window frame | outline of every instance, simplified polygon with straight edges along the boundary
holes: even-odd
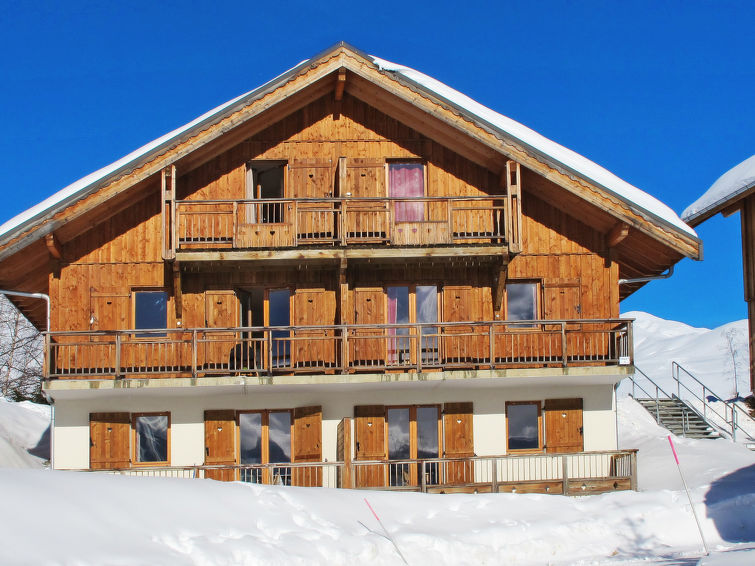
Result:
[[[442,405],[438,403],[431,403],[427,404],[410,404],[384,405],[384,455],[386,462],[399,462],[402,460],[391,460],[389,457],[389,441],[390,443],[388,411],[392,409],[409,409],[409,460],[419,460],[417,455],[418,451],[418,430],[417,413],[419,408],[435,408],[437,412],[437,436],[438,456],[435,458],[442,458],[444,450],[443,437],[443,416]],[[408,485],[417,485],[418,480],[417,475],[417,471],[413,469],[417,464],[409,464],[410,468],[410,480]],[[390,484],[390,471],[387,479]]]
[[[171,415],[170,411],[158,411],[156,412],[144,412],[130,413],[131,427],[131,433],[130,437],[131,443],[130,451],[131,459],[131,467],[165,467],[170,466],[171,456]],[[154,462],[143,462],[138,459],[138,444],[137,440],[138,434],[136,428],[136,423],[139,417],[151,417],[154,416],[167,416],[166,447],[166,460]]]
[[[413,325],[420,324],[417,319],[417,305],[417,287],[435,287],[436,291],[435,301],[437,319],[435,323],[420,323],[423,324],[431,324],[436,327],[438,335],[442,333],[441,328],[443,322],[442,301],[443,286],[441,282],[433,281],[426,282],[421,280],[420,281],[408,283],[404,282],[385,282],[383,286],[383,291],[385,298],[385,320],[387,325],[389,318],[389,298],[388,289],[392,287],[403,287],[408,289],[408,321],[406,324]],[[409,332],[405,335],[409,341],[409,363],[415,367],[417,363],[418,356],[422,351],[422,345],[416,340],[416,336],[410,327]],[[435,336],[438,346],[437,359],[440,359],[440,349],[442,340],[440,336]],[[404,336],[396,333],[396,337]],[[387,355],[386,360],[390,359]]]
[[[139,340],[148,340],[158,338],[167,338],[167,332],[159,333],[145,333],[140,331],[152,330],[147,328],[137,328],[137,294],[142,293],[163,293],[165,296],[165,325],[164,329],[168,331],[170,320],[170,310],[171,295],[166,287],[135,287],[130,290],[131,314],[131,338]]]
[[[257,202],[261,200],[268,200],[257,196],[256,191],[255,181],[260,173],[278,167],[282,169],[281,175],[282,177],[281,196],[271,200],[283,199],[287,199],[288,189],[287,175],[289,162],[286,160],[263,159],[261,160],[250,160],[246,162],[244,186],[244,201]],[[279,222],[266,222],[257,217],[256,210],[252,208],[247,208],[244,215],[244,222],[248,224],[271,226],[279,226],[287,224],[285,217],[285,209],[281,205],[281,217]]]
[[[532,320],[537,321],[543,320],[542,303],[542,291],[543,287],[542,280],[538,279],[511,279],[506,281],[505,287],[503,311],[505,321],[512,323],[509,329],[515,331],[519,329],[524,330],[528,330],[536,327],[536,323],[528,324],[523,324],[518,321],[527,319],[510,320],[509,316],[509,285],[525,285],[527,284],[535,286],[534,292],[535,306],[534,304],[535,316]]]
[[[273,484],[271,475],[277,467],[286,468],[288,464],[294,463],[295,430],[294,409],[266,409],[236,410],[236,463],[241,466],[247,465],[241,463],[241,414],[261,414],[260,432],[261,451],[259,464],[247,464],[251,466],[261,466],[261,472],[257,476],[263,481],[240,480],[250,483],[259,483],[267,485]],[[269,429],[271,413],[289,413],[289,448],[290,458],[289,462],[270,462]],[[288,466],[289,470],[287,485],[291,485],[291,477],[294,467]],[[244,475],[244,470],[239,470],[240,477]],[[252,468],[248,477],[253,477],[251,472],[256,468]]]
[[[505,428],[506,454],[544,453],[543,422],[543,412],[542,401],[538,400],[532,400],[530,401],[506,401],[505,406]],[[509,407],[519,405],[535,405],[537,408],[538,448],[510,448],[509,443],[510,438],[509,429]]]
[[[423,158],[409,158],[387,158],[385,162],[385,181],[386,193],[389,199],[398,198],[391,195],[390,170],[392,165],[422,165],[423,193],[422,197],[409,197],[412,198],[428,198],[428,172],[427,161]],[[406,223],[424,222],[428,222],[428,201],[422,200],[422,220],[398,220],[396,217],[395,206],[395,202],[391,201],[391,216],[394,225]]]

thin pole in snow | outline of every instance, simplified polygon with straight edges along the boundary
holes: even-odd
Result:
[[[397,551],[399,555],[403,561],[408,566],[408,563],[405,557],[404,557],[395,541],[389,533],[384,526],[382,522],[366,498],[363,499],[376,519],[380,525],[388,539],[390,540]]]
[[[679,459],[672,440],[671,435],[667,436],[678,469],[690,504],[694,518],[696,522],[705,552],[705,556],[709,555],[709,550],[703,534],[703,532],[693,504],[689,490],[680,465]]]

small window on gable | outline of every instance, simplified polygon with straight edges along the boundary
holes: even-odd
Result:
[[[141,329],[163,329],[167,328],[167,314],[168,294],[164,291],[134,291],[134,328],[138,330]],[[137,337],[145,337],[158,336],[158,334],[150,333],[139,333]]]
[[[250,201],[266,201],[284,198],[284,180],[285,162],[258,161],[253,161],[247,164],[246,181],[246,199]],[[284,223],[284,202],[247,202],[245,217],[247,223]]]
[[[507,438],[507,451],[526,450],[530,450],[537,451],[542,449],[541,434],[541,410],[539,402],[512,402],[506,404]]]
[[[395,222],[420,222],[425,220],[425,203],[422,199],[425,195],[424,164],[415,162],[394,162],[388,164],[389,178],[389,193],[391,198],[400,200],[394,201]]]
[[[167,464],[169,460],[169,441],[168,441],[170,425],[169,413],[155,413],[151,414],[136,414],[133,419],[135,446],[134,444],[135,462],[147,464]]]
[[[536,320],[540,318],[539,313],[537,296],[538,294],[538,284],[534,282],[508,282],[506,285],[506,307],[507,305],[506,319],[511,321],[524,320]]]

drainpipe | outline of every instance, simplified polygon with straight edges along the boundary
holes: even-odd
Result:
[[[662,273],[658,275],[652,276],[634,278],[626,279],[619,279],[618,284],[620,285],[624,284],[641,283],[662,279],[668,279],[673,275],[674,271],[674,267],[673,265],[668,268],[667,273]]]
[[[49,333],[51,316],[50,317],[51,308],[49,295],[42,293],[30,293],[18,291],[4,290],[0,289],[0,295],[18,296],[45,300],[46,304],[46,332]],[[50,405],[51,409],[50,418],[50,467],[54,470],[54,400],[42,389],[43,395]],[[46,352],[42,354],[47,355]]]

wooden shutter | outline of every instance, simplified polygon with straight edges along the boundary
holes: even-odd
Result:
[[[240,305],[234,291],[229,290],[205,291],[205,328],[235,328],[239,326]],[[207,341],[204,348],[204,359],[198,361],[212,368],[216,369],[228,367],[233,352],[236,359],[236,333],[230,332],[213,332],[206,335]]]
[[[293,357],[296,367],[318,367],[329,368],[335,366],[335,343],[333,330],[323,329],[310,329],[306,330],[296,330],[296,339],[293,345],[294,352]],[[327,325],[335,323],[335,293],[331,290],[322,289],[314,290],[301,290],[297,289],[294,296],[293,321],[294,326],[308,326]]]
[[[575,319],[581,318],[581,301],[580,282],[578,278],[576,281],[560,282],[544,282],[543,287],[543,307],[544,318],[552,320]]]
[[[443,414],[444,458],[469,458],[474,456],[473,425],[473,404],[469,402],[445,403]],[[473,461],[467,462],[450,462],[445,468],[445,482],[451,485],[468,484],[474,482],[474,466]]]
[[[572,399],[547,399],[544,406],[545,420],[545,452],[552,453],[582,452],[584,448],[583,441],[583,401],[580,397]]]
[[[130,467],[130,414],[125,412],[117,413],[90,413],[90,469],[117,469]]]
[[[293,454],[293,462],[322,462],[322,409],[319,405],[309,407],[302,407],[294,409]],[[293,485],[311,487],[322,485],[322,469],[319,465],[310,467],[294,467],[293,472]]]
[[[354,406],[355,422],[356,460],[384,460],[386,456],[385,427],[385,408],[382,404],[372,406]],[[354,474],[356,487],[381,487],[386,485],[385,475],[387,470],[385,465],[360,466],[355,467]]]
[[[386,359],[386,353],[387,341],[379,337],[386,331],[378,328],[361,328],[354,331],[355,339],[351,341],[352,345],[349,358],[352,366],[368,368],[375,366],[382,367]],[[353,291],[355,314],[355,324],[363,325],[380,325],[385,323],[386,311],[386,297],[383,288],[358,288]],[[367,338],[374,335],[376,338]]]
[[[236,427],[235,410],[208,410],[204,412],[205,428],[205,465],[236,465]],[[223,481],[234,481],[236,477],[235,469],[228,470],[206,470],[205,478]]]
[[[336,456],[337,460],[343,463],[343,469],[339,470],[338,479],[338,487],[345,488],[353,488],[352,475],[352,460],[351,437],[351,420],[348,418],[343,418],[339,423],[337,427],[337,452]]]
[[[333,162],[329,159],[324,160],[311,158],[294,161],[289,164],[290,184],[290,190],[294,198],[328,199],[334,197],[334,186],[335,174]],[[310,202],[302,201],[296,203],[296,234],[298,243],[305,243],[328,242],[333,240],[336,233],[336,216],[333,202]]]

